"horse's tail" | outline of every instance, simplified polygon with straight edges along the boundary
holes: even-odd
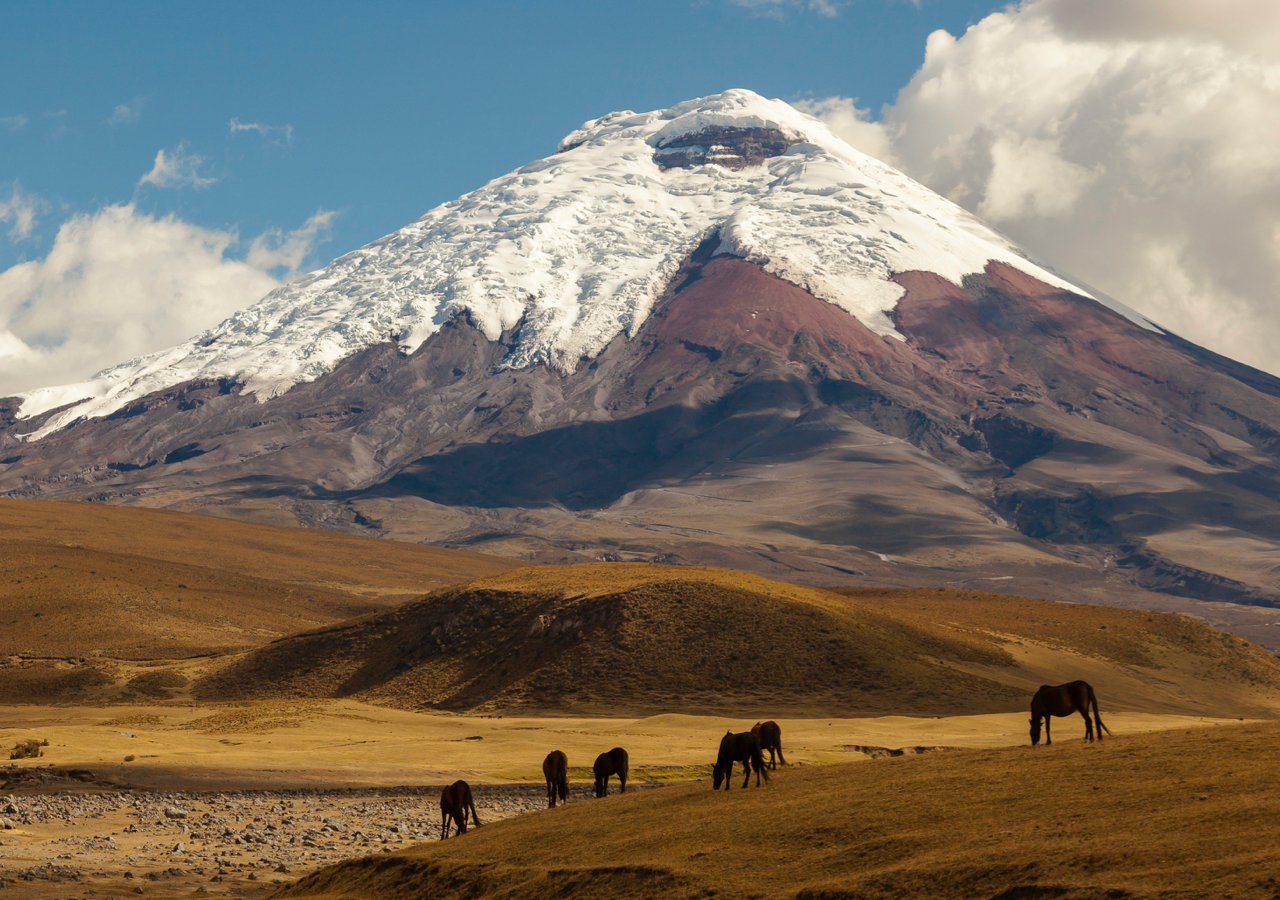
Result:
[[[467,809],[469,808],[472,818],[476,827],[480,827],[482,824],[478,818],[473,800],[472,792],[471,792],[469,785],[465,797],[465,805],[463,810],[464,822]]]
[[[756,771],[763,773],[764,779],[767,784],[770,779],[768,768],[763,759],[763,753],[758,746],[752,753],[752,764]]]
[[[1096,695],[1091,685],[1089,688],[1089,697],[1092,707],[1094,720],[1096,727],[1098,739],[1102,740],[1102,732],[1104,731],[1108,734],[1112,734],[1109,730],[1103,723],[1100,717]]]

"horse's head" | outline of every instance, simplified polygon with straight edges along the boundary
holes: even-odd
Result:
[[[607,782],[602,778],[596,776],[594,785],[595,791],[595,797],[600,798],[606,796]]]
[[[1038,745],[1040,739],[1041,729],[1041,719],[1037,717],[1030,718],[1030,737],[1032,746]]]
[[[718,763],[714,766],[713,773],[713,790],[719,790],[722,783],[726,779],[726,774],[723,767]]]

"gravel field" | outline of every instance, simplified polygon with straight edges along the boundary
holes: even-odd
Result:
[[[380,789],[247,791],[243,792],[67,792],[0,796],[0,896],[28,898],[126,898],[141,895],[161,898],[200,895],[252,898],[264,894],[273,886],[342,859],[392,850],[440,837],[439,786]],[[544,785],[476,785],[472,786],[480,821],[486,823],[547,807]],[[570,803],[591,798],[591,784],[571,784]]]

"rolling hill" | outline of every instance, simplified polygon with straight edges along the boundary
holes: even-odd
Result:
[[[962,714],[1021,710],[1035,686],[1085,677],[1095,684],[1107,708],[1220,715],[1269,715],[1280,708],[1280,662],[1258,646],[1182,616],[947,590],[858,590],[845,594],[776,582],[744,573],[702,568],[608,563],[519,569],[438,591],[395,608],[269,643],[195,682],[192,695],[206,701],[350,697],[401,708],[524,714],[641,715],[662,712],[756,715]]]

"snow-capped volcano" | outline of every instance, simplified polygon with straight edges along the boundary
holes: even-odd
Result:
[[[611,113],[568,135],[556,151],[275,292],[187,344],[105,371],[86,383],[0,399],[0,497],[80,499],[201,510],[447,544],[537,560],[621,558],[722,565],[824,584],[856,577],[880,584],[967,582],[1060,599],[1132,599],[1134,586],[1238,603],[1280,605],[1280,380],[1210,353],[1038,265],[955,205],[850,147],[785,103],[733,90],[653,113]]]
[[[331,371],[338,362],[373,345],[394,341],[408,355],[456,315],[465,312],[489,340],[517,331],[502,366],[514,369],[542,363],[567,372],[621,335],[634,336],[683,261],[706,239],[716,237],[715,254],[744,258],[847,311],[877,334],[900,338],[890,316],[904,290],[889,277],[909,270],[934,272],[956,284],[996,259],[1052,285],[1089,295],[1027,259],[1018,249],[962,209],[834,136],[822,123],[777,100],[738,89],[648,113],[616,112],[588,122],[561,142],[558,151],[430,211],[419,220],[278,290],[189,342],[103,371],[86,382],[23,393],[19,419],[67,406],[28,435],[36,440],[80,419],[109,415],[139,397],[196,379],[234,379],[264,402]]]

